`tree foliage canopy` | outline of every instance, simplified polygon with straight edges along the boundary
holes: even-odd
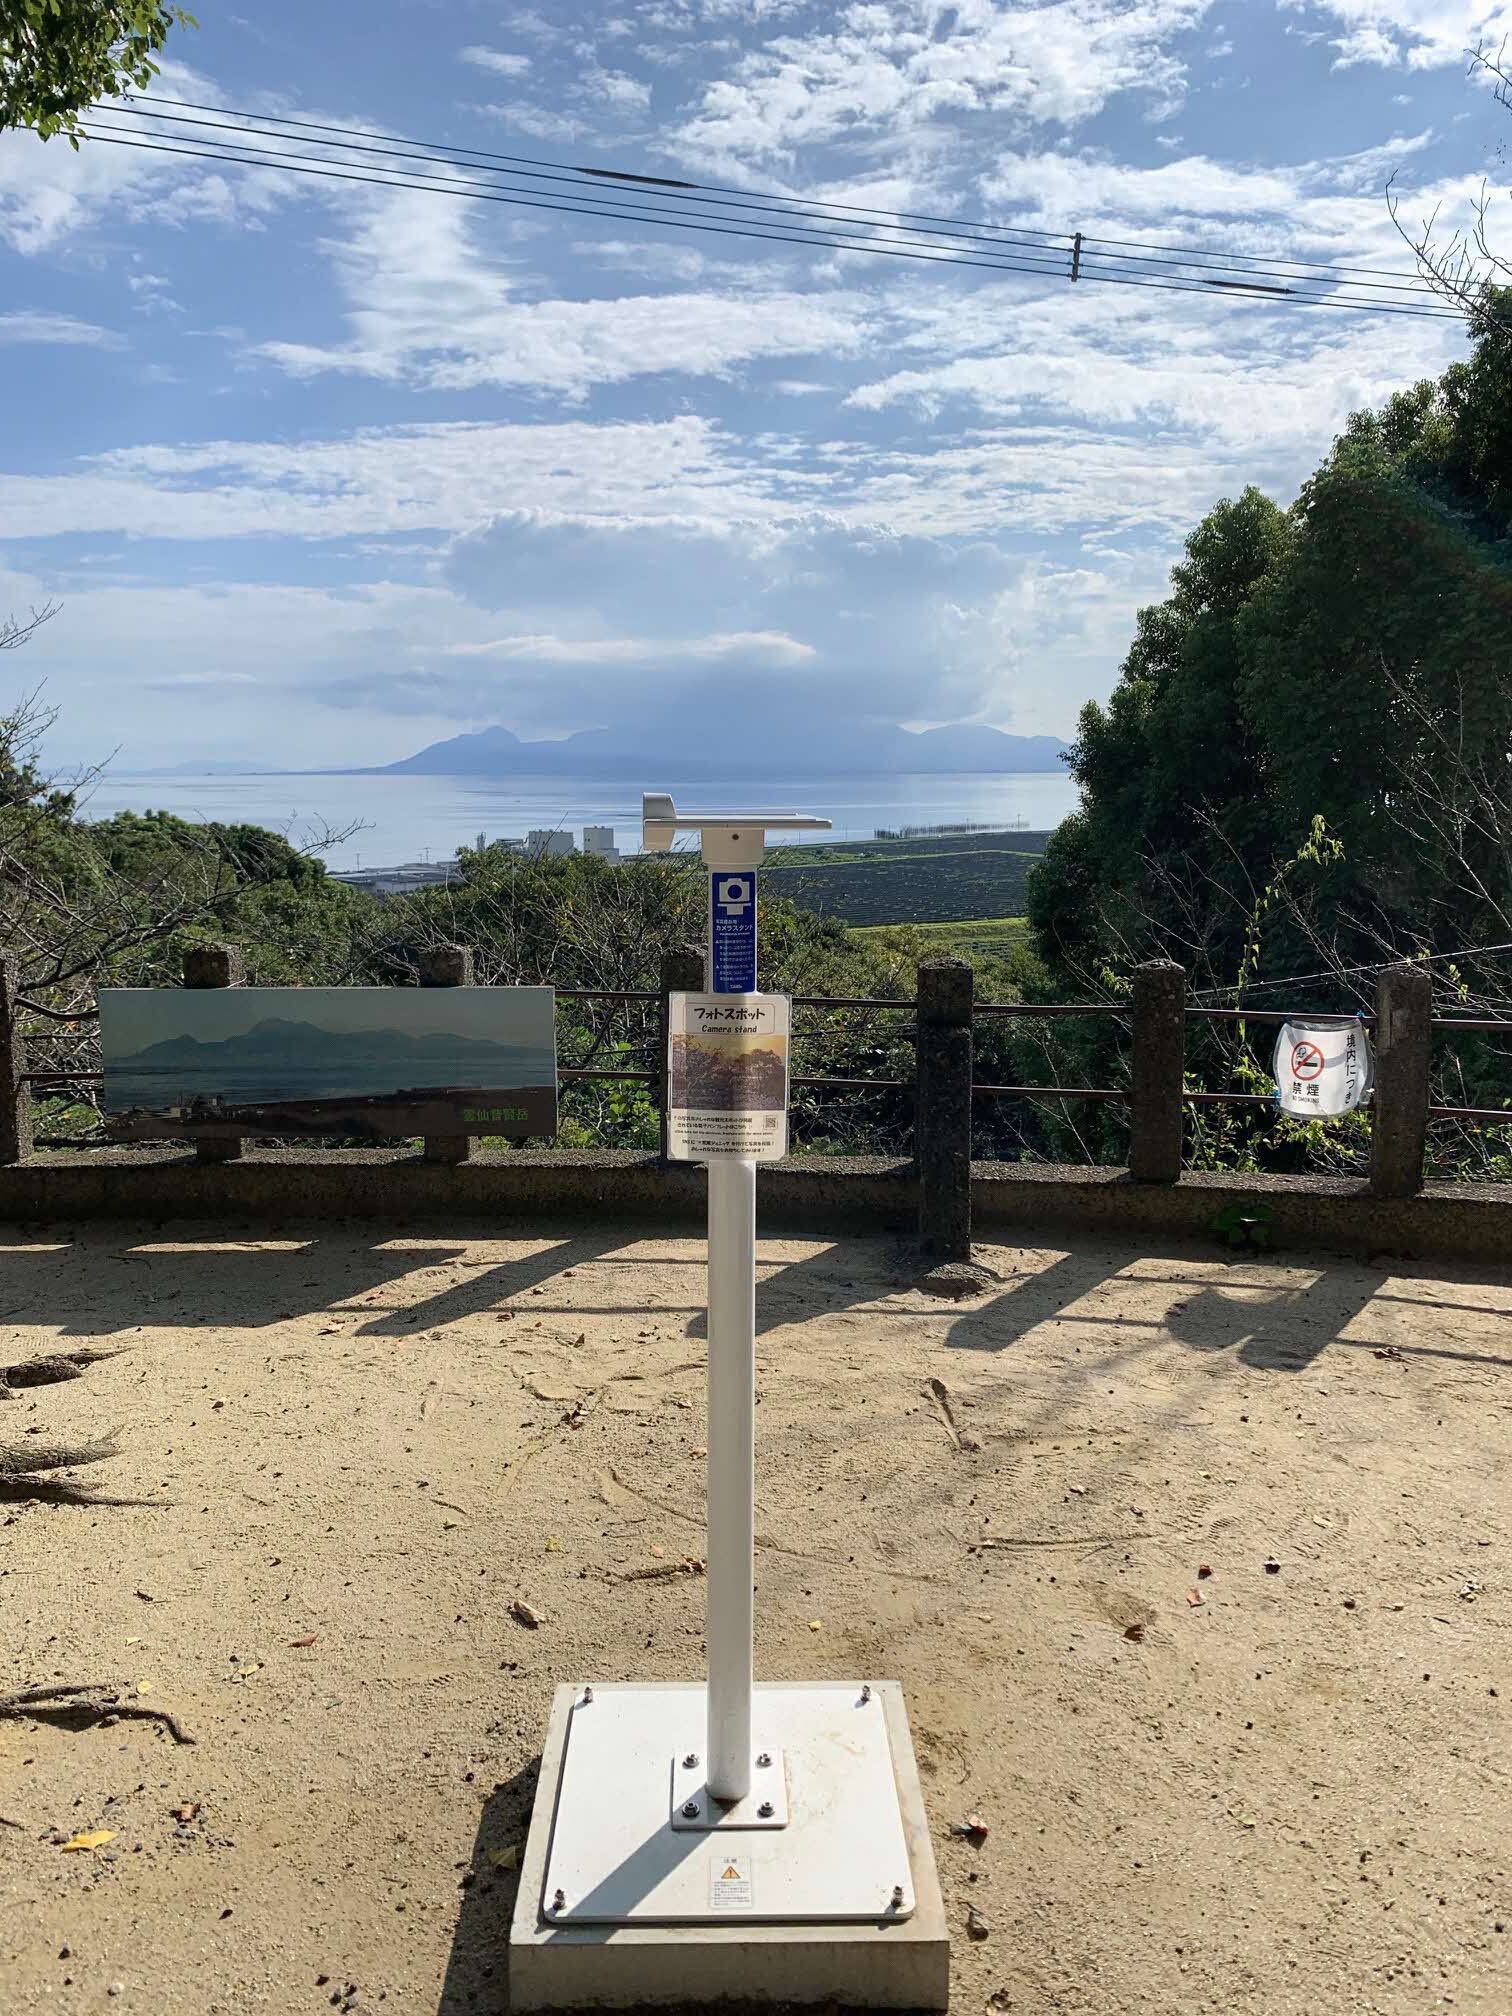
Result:
[[[1030,916],[1043,953],[1062,986],[1085,987],[1152,955],[1178,958],[1205,981],[1228,986],[1255,967],[1270,975],[1476,947],[1512,939],[1512,351],[1504,303],[1481,319],[1470,359],[1352,419],[1289,511],[1252,489],[1216,505],[1190,537],[1167,600],[1142,612],[1111,700],[1084,708],[1071,758],[1084,809],[1059,829],[1030,880]]]
[[[97,98],[113,96],[133,86],[144,89],[159,72],[155,58],[173,28],[196,25],[191,14],[162,0],[0,0],[0,129],[29,125],[44,139],[62,132],[77,147],[81,113]]]

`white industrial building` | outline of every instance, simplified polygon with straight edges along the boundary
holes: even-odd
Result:
[[[538,856],[566,856],[577,852],[572,833],[559,829],[533,829],[526,835],[526,848],[530,854]]]

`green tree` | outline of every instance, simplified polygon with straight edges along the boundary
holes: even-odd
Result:
[[[1189,540],[1167,601],[1139,613],[1135,639],[1107,705],[1085,708],[1070,763],[1084,797],[1029,878],[1029,921],[1056,988],[1121,996],[1133,965],[1154,955],[1178,959],[1210,998],[1301,1010],[1368,1006],[1381,964],[1431,956],[1444,998],[1499,1013],[1512,969],[1512,546],[1512,292],[1477,307],[1469,359],[1352,419],[1287,512],[1252,490],[1214,507]],[[1512,1095],[1512,1067],[1492,1037],[1441,1045],[1437,1066],[1443,1103],[1497,1107]],[[1228,1029],[1193,1027],[1188,1054],[1197,1087],[1255,1090],[1268,1083],[1268,1040]],[[1299,1165],[1359,1153],[1359,1142],[1237,1123],[1211,1153]],[[1122,1054],[1114,1038],[1085,1027],[1053,1037],[1064,1068],[1092,1083],[1117,1083]],[[1440,1144],[1444,1167],[1484,1166],[1486,1136]]]
[[[45,140],[61,132],[77,148],[81,115],[96,99],[147,86],[159,71],[155,58],[172,29],[197,25],[190,14],[161,0],[0,0],[0,129],[29,125]]]
[[[1066,985],[1111,984],[1141,957],[1177,957],[1202,984],[1233,985],[1242,973],[1351,967],[1512,937],[1512,590],[1512,343],[1489,303],[1469,360],[1353,418],[1288,512],[1253,491],[1216,507],[1193,533],[1167,601],[1139,613],[1134,641],[1108,705],[1085,708],[1071,758],[1084,809],[1055,835],[1030,880],[1029,918],[1054,977]],[[1263,913],[1264,942],[1256,956],[1253,933]],[[1329,845],[1309,845],[1319,819]]]
[[[1083,793],[1083,808],[1053,833],[1042,863],[1029,875],[1028,914],[1039,947],[1057,979],[1078,989],[1101,983],[1107,973],[1145,955],[1152,943],[1189,963],[1223,961],[1244,912],[1245,864],[1273,842],[1272,815],[1263,785],[1260,753],[1242,707],[1242,619],[1257,585],[1287,554],[1294,534],[1289,517],[1254,487],[1238,499],[1219,503],[1190,536],[1168,600],[1138,612],[1135,638],[1106,707],[1090,702],[1082,711],[1069,765]]]

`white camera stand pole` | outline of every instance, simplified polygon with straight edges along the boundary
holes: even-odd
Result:
[[[710,1796],[721,1803],[743,1801],[751,1793],[752,1745],[754,1530],[754,1340],[756,1163],[745,1159],[717,1159],[708,1163],[708,1592],[707,1783]],[[643,839],[647,850],[665,851],[679,831],[697,832],[710,879],[706,988],[715,993],[754,992],[758,873],[770,831],[828,830],[830,820],[805,815],[678,813],[671,798],[647,793],[643,802]]]
[[[875,1677],[753,1684],[755,1160],[708,1151],[708,1683],[571,1682],[556,1688],[510,1936],[510,2003],[512,2012],[748,2002],[771,2006],[839,2002],[894,2010],[946,2009],[949,1995],[949,1940],[900,1684]],[[708,993],[735,996],[728,1005],[697,1001],[697,1012],[733,1029],[776,1008],[756,998],[756,877],[769,832],[828,827],[827,820],[784,814],[679,813],[668,796],[645,798],[645,847],[665,851],[680,831],[698,832],[709,875]]]

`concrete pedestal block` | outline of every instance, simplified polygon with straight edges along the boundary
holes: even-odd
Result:
[[[675,2005],[823,2005],[882,2010],[945,2010],[949,1992],[949,1944],[944,1910],[900,1685],[873,1681],[870,1690],[885,1715],[915,1905],[907,1919],[821,1923],[739,1921],[672,1924],[567,1924],[550,1922],[544,1889],[574,1707],[584,1699],[582,1684],[556,1689],[510,1937],[509,2003],[512,2011],[618,2009]],[[756,1687],[756,1715],[760,1717],[762,1696],[793,1690]]]

